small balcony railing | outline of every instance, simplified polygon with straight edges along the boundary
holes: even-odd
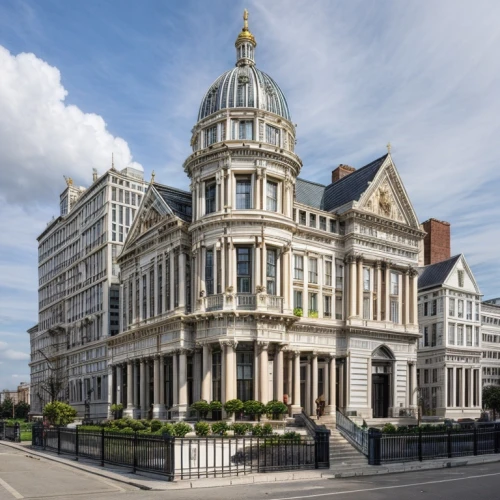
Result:
[[[206,297],[206,311],[211,311],[222,310],[224,305],[224,295],[222,294],[217,294],[215,295],[210,295]]]
[[[230,293],[226,294],[221,294],[209,295],[199,300],[197,307],[197,311],[205,311],[207,312],[225,310],[245,310],[250,311],[261,310],[272,311],[282,313],[284,300],[283,297],[273,295],[261,294],[237,293],[235,294]]]
[[[236,297],[236,309],[241,310],[255,310],[256,308],[256,295],[252,294],[237,294]]]

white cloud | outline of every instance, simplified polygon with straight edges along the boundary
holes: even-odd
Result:
[[[75,106],[66,104],[67,92],[62,84],[59,70],[31,53],[12,54],[5,48],[0,46],[0,148],[2,152],[2,166],[0,170],[0,195],[10,203],[37,202],[53,202],[61,189],[62,174],[73,178],[77,184],[87,185],[91,178],[93,166],[102,172],[110,167],[111,153],[114,152],[116,168],[122,168],[128,165],[143,168],[132,160],[132,156],[125,140],[110,133],[103,118],[97,114],[84,112]]]
[[[7,360],[30,360],[30,355],[24,352],[9,348],[9,343],[2,341],[0,341],[0,358]]]

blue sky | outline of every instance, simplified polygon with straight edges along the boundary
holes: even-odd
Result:
[[[181,166],[189,151],[190,131],[196,120],[199,103],[208,86],[235,63],[234,41],[241,27],[243,8],[250,10],[250,27],[257,40],[256,64],[278,82],[287,98],[298,133],[297,152],[305,163],[300,176],[327,184],[332,169],[342,162],[359,168],[384,153],[387,142],[391,140],[393,157],[421,222],[432,216],[452,223],[452,253],[464,252],[486,298],[500,296],[497,246],[500,241],[499,167],[500,107],[500,3],[496,1],[325,1],[183,1],[88,0],[84,2],[3,0],[0,4],[0,301],[0,390],[28,379],[29,338],[25,330],[37,322],[37,236],[58,209],[58,194],[64,187],[63,174],[74,178],[77,184],[89,185],[93,166],[101,172],[109,168],[112,150],[118,167],[138,162],[148,178],[154,169],[158,181],[187,189],[188,183]]]

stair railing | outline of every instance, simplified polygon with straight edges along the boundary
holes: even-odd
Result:
[[[368,432],[365,428],[360,427],[340,411],[337,408],[336,417],[336,427],[342,436],[346,439],[358,450],[366,456],[368,456]]]

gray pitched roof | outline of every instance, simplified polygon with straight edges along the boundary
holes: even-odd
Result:
[[[297,202],[298,202],[317,209],[324,209],[323,201],[324,197],[325,186],[317,183],[311,182],[297,177],[296,184],[296,198]]]
[[[460,254],[450,258],[450,259],[427,266],[419,269],[420,275],[418,281],[418,286],[419,290],[442,285],[445,281],[458,260],[459,260],[461,256]]]
[[[191,222],[192,218],[192,197],[190,192],[185,191],[175,188],[156,183],[154,183],[154,187],[172,210],[175,215],[187,222]]]
[[[386,154],[347,176],[327,186],[325,190],[324,202],[325,210],[330,211],[352,201],[358,201],[369,185],[368,183],[372,181],[380,168],[386,159],[388,155]]]

